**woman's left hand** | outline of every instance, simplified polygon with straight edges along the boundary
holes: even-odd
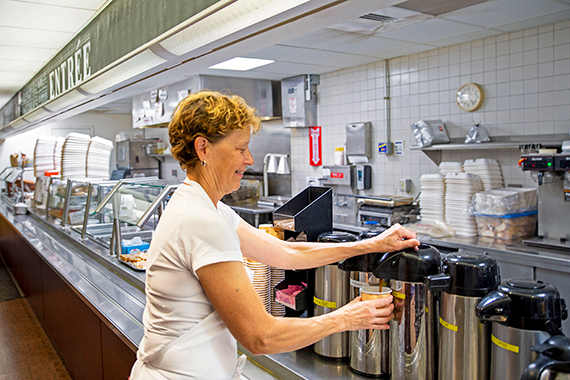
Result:
[[[393,226],[379,235],[371,239],[370,238],[370,243],[374,243],[378,248],[373,251],[379,252],[391,252],[403,250],[409,248],[414,248],[420,245],[420,243],[416,236],[415,232],[404,227],[399,224],[394,224]]]

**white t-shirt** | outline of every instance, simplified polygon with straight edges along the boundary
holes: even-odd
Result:
[[[144,338],[137,355],[138,359],[142,361],[156,352],[193,327],[215,310],[206,295],[196,274],[196,270],[209,264],[232,261],[243,261],[239,239],[236,231],[241,218],[229,207],[219,201],[216,208],[200,184],[186,179],[183,184],[175,191],[163,213],[150,246],[146,269],[146,306],[143,317],[144,327]],[[235,340],[224,325],[227,333],[235,345]]]

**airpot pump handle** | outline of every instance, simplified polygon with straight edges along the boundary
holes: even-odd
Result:
[[[425,278],[424,283],[430,291],[435,292],[449,292],[451,283],[449,275],[441,273],[441,274],[432,275]]]
[[[496,290],[489,293],[484,297],[482,299],[476,307],[476,314],[478,318],[484,321],[492,321],[505,322],[510,315],[511,309],[511,299],[508,295]]]

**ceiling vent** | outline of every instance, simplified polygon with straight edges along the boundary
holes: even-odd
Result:
[[[331,29],[341,30],[341,31],[365,34],[375,34],[388,23],[398,21],[398,19],[393,17],[383,15],[375,13],[369,13],[352,20],[351,20],[329,27]]]
[[[399,19],[393,17],[372,13],[371,13],[358,17],[361,19],[369,20],[384,23],[393,22],[398,20]]]

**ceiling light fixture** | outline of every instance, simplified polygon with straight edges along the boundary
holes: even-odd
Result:
[[[310,0],[291,0],[287,1],[279,0],[240,0],[228,5],[205,18],[198,20],[179,32],[160,42],[161,46],[173,54],[180,56],[189,53],[214,42],[219,42],[221,39],[250,27],[298,6],[308,2]]]
[[[210,66],[209,69],[220,69],[224,70],[245,71],[270,64],[274,62],[273,60],[250,58],[236,57],[226,61]]]

